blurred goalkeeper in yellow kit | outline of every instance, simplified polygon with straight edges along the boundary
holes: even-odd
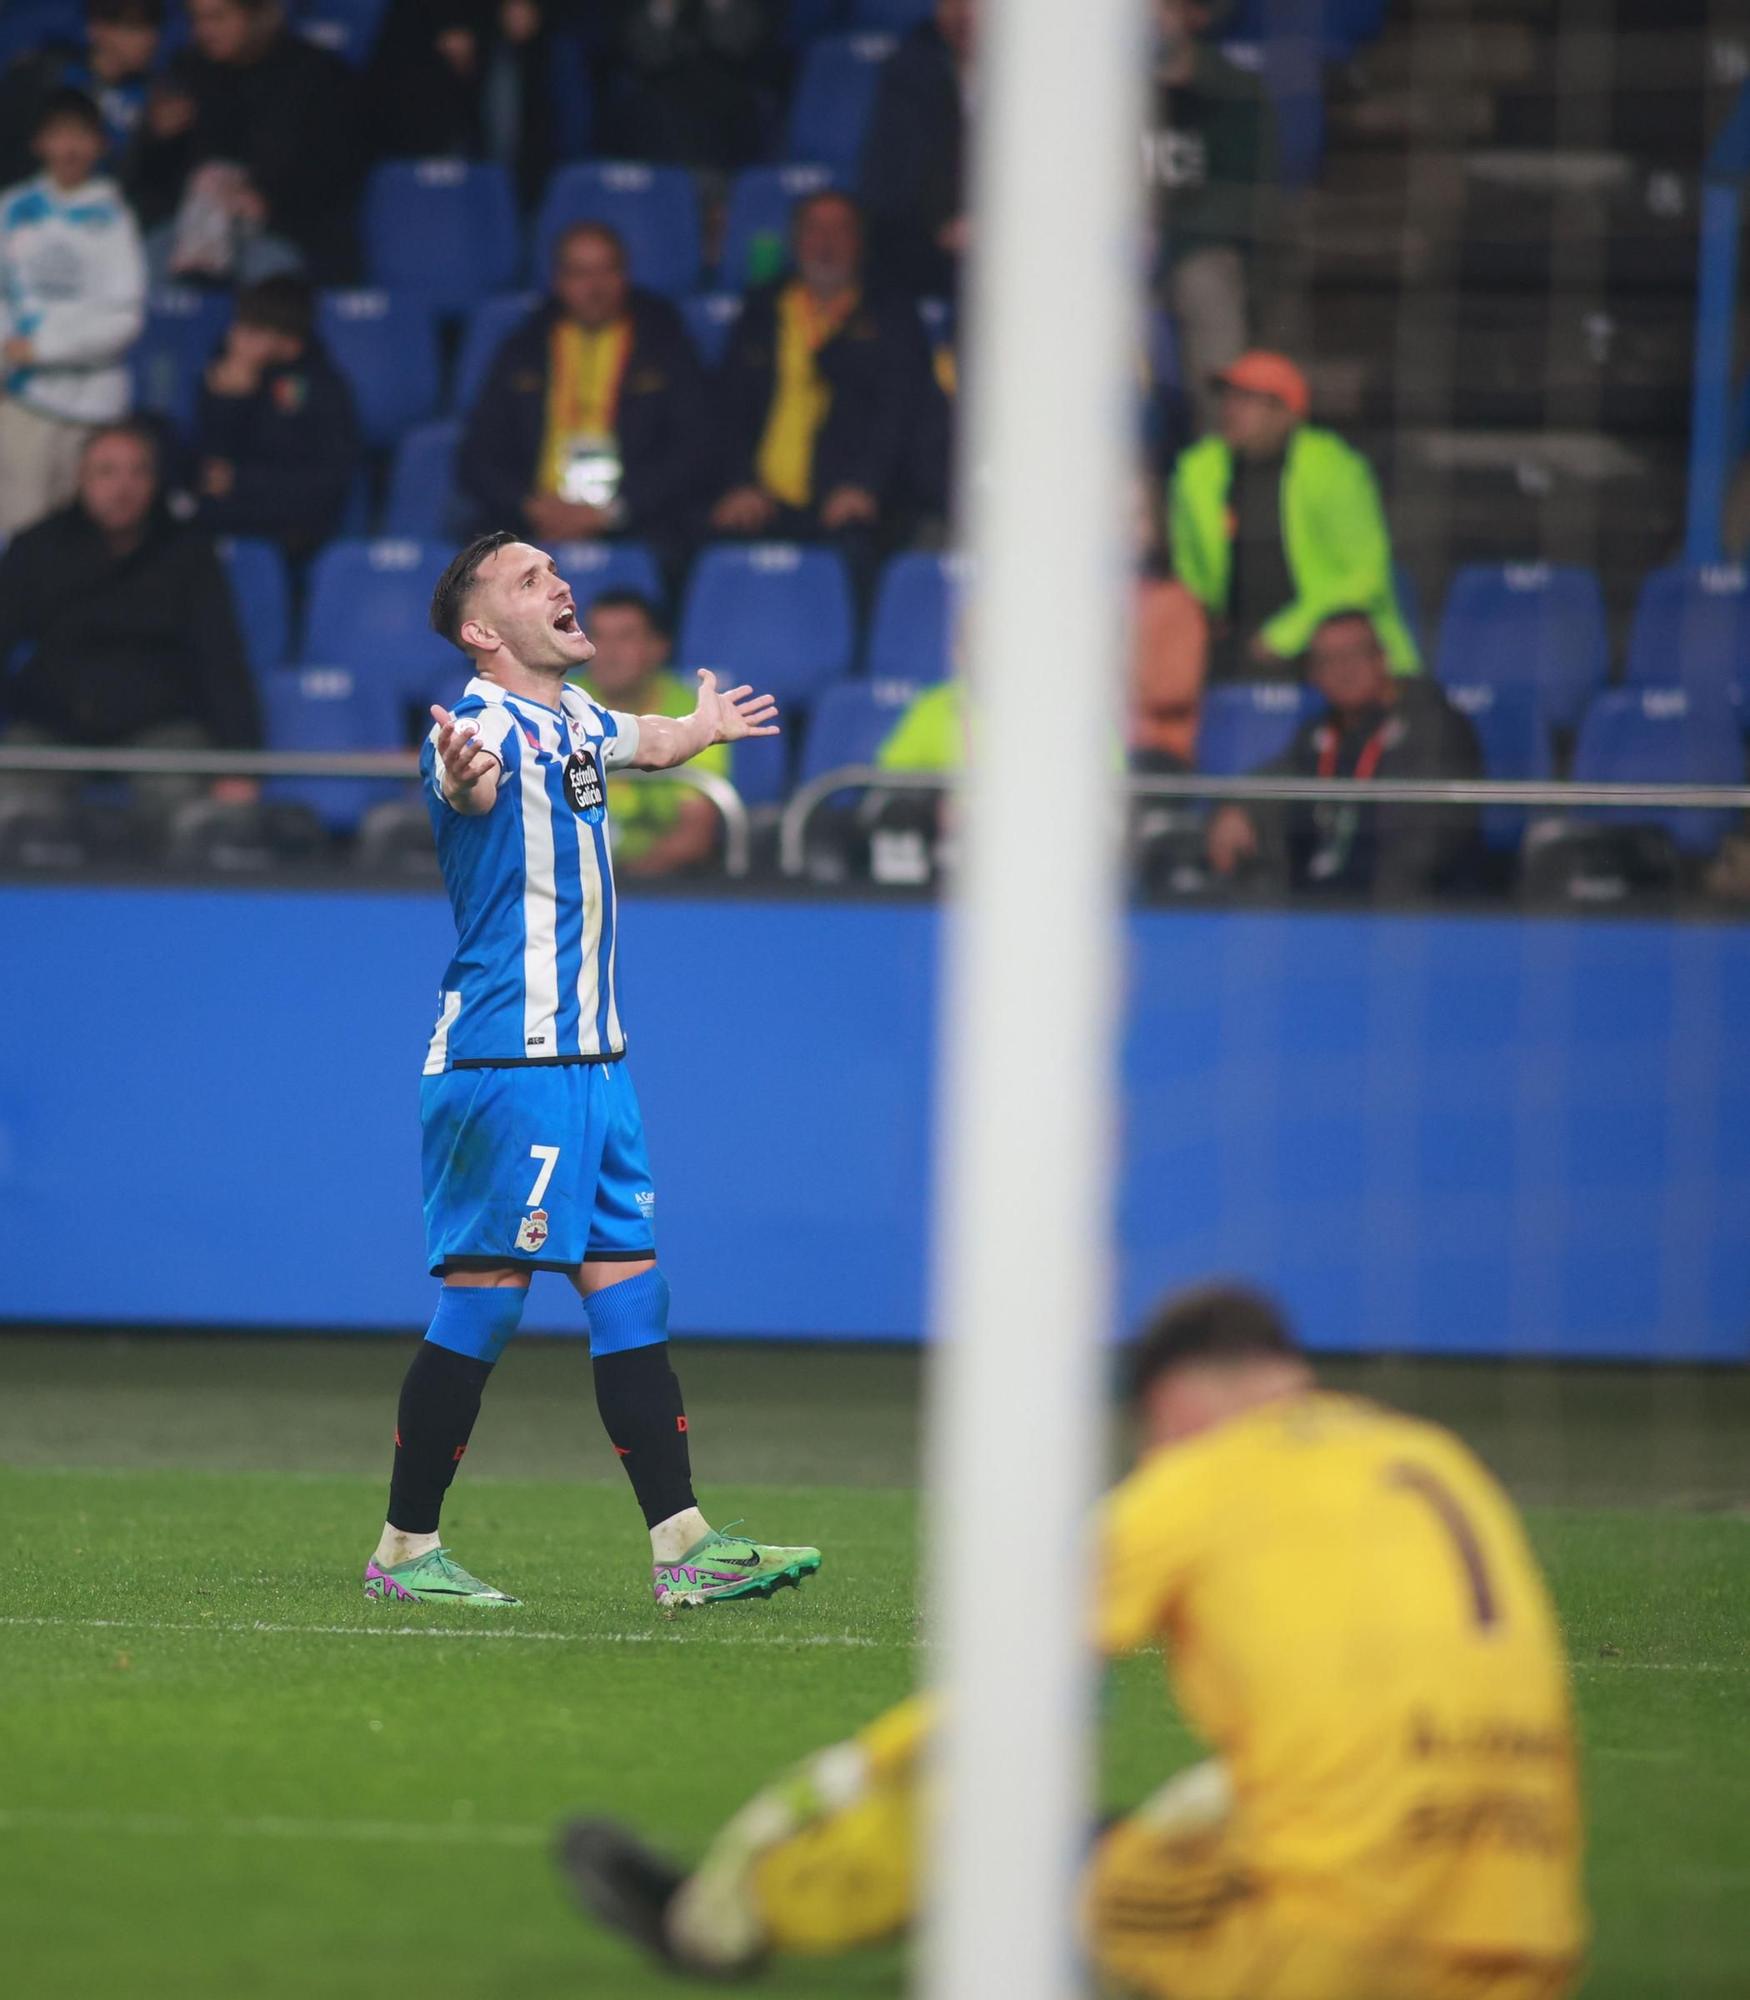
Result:
[[[1576,1763],[1563,1649],[1550,1601],[1514,1509],[1494,1480],[1451,1433],[1360,1400],[1322,1391],[1274,1307],[1247,1291],[1208,1288],[1167,1304],[1138,1343],[1133,1380],[1142,1456],[1102,1514],[1097,1631],[1108,1658],[1160,1645],[1180,1710],[1214,1752],[1092,1842],[1081,1895],[1085,1946],[1108,1991],[1158,2000],[1558,2000],[1576,1984],[1585,1939]],[[929,1706],[913,1699],[795,1770],[741,1811],[689,1875],[606,1822],[580,1822],[565,1832],[562,1860],[587,1908],[679,1968],[720,1977],[754,1970],[769,1954],[836,1952],[894,1935],[915,1913]]]

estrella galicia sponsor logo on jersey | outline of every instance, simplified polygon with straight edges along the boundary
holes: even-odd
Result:
[[[601,775],[593,753],[589,749],[579,748],[572,752],[564,768],[564,784],[566,796],[573,810],[589,824],[599,823],[605,814],[605,795]]]

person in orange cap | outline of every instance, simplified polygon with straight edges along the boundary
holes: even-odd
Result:
[[[1390,536],[1373,473],[1366,460],[1333,432],[1309,424],[1310,392],[1304,372],[1285,355],[1254,349],[1241,355],[1214,378],[1219,394],[1219,429],[1180,455],[1169,488],[1170,537],[1176,574],[1208,611],[1213,634],[1212,678],[1293,674],[1321,620],[1340,608],[1368,612],[1394,674],[1418,672],[1420,655],[1396,605]]]

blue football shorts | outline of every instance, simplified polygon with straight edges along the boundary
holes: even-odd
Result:
[[[654,1195],[639,1105],[625,1062],[459,1069],[421,1079],[422,1161],[428,1266],[437,1276],[451,1259],[521,1263],[536,1269],[572,1270],[586,1260],[631,1261],[654,1256]]]

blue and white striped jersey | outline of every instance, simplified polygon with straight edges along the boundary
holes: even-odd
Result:
[[[478,722],[480,740],[504,765],[494,804],[484,815],[460,814],[443,797],[434,726],[419,759],[437,847],[459,934],[456,951],[444,976],[439,1016],[423,1068],[429,1076],[452,1068],[610,1060],[624,1054],[625,1040],[615,998],[616,900],[611,868],[603,773],[636,758],[638,718],[601,709],[576,688],[566,687],[558,710],[475,677],[452,712]]]

